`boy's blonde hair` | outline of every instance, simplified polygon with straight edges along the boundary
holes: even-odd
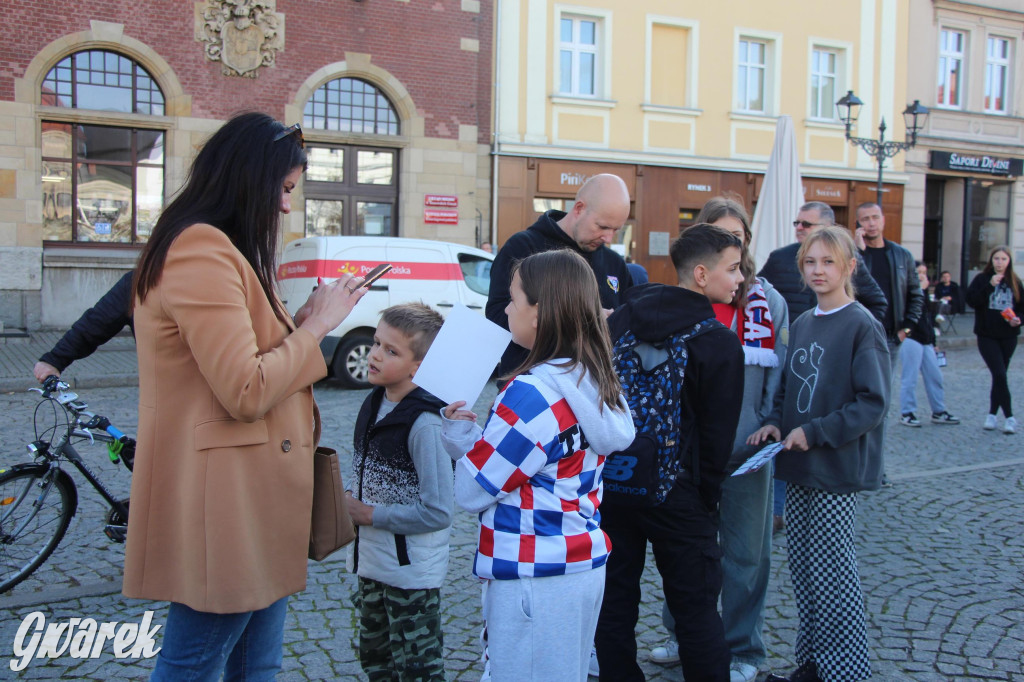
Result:
[[[408,340],[410,347],[416,361],[421,361],[429,349],[444,321],[440,313],[421,302],[394,305],[382,311],[380,321],[401,332]]]
[[[844,290],[850,298],[855,298],[855,289],[852,281],[853,269],[856,265],[850,266],[850,261],[856,258],[856,246],[848,229],[840,225],[833,225],[816,228],[809,234],[799,248],[796,259],[798,271],[805,285],[803,266],[804,259],[810,247],[820,241],[839,263],[843,264],[845,277]]]

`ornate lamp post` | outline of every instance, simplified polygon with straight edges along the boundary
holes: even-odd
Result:
[[[906,142],[885,141],[886,124],[882,117],[879,127],[879,140],[851,136],[851,129],[856,122],[862,102],[851,90],[835,103],[840,112],[840,119],[845,125],[845,137],[855,146],[862,148],[866,153],[877,161],[878,171],[876,201],[881,207],[883,187],[883,169],[885,160],[896,156],[900,152],[916,146],[918,132],[923,129],[929,110],[916,100],[903,111],[906,131]]]

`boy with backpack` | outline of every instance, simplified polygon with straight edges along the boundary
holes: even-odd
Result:
[[[629,681],[645,679],[637,661],[635,632],[641,595],[640,583],[648,540],[652,544],[669,609],[673,615],[684,677],[690,682],[729,680],[730,655],[717,605],[722,579],[717,517],[721,486],[732,449],[742,401],[744,360],[738,336],[716,320],[712,303],[730,303],[741,282],[741,240],[721,228],[701,223],[688,229],[673,243],[670,254],[678,275],[678,287],[652,283],[629,290],[624,304],[609,318],[615,364],[634,418],[638,437],[626,451],[609,456],[604,469],[605,495],[601,508],[601,525],[614,547],[607,564],[605,592],[595,639],[601,680]]]

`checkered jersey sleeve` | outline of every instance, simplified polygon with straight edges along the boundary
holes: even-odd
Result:
[[[549,456],[535,435],[536,424],[531,423],[551,408],[544,396],[532,385],[524,381],[517,380],[510,383],[499,399],[485,426],[481,437],[467,454],[459,461],[459,465],[491,496],[499,500],[523,486],[548,463]]]

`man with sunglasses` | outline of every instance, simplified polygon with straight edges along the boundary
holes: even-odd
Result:
[[[796,258],[800,245],[811,231],[820,227],[834,225],[835,216],[831,207],[822,202],[812,201],[801,206],[794,222],[796,243],[777,249],[771,253],[758,275],[767,279],[786,301],[791,321],[817,304],[816,296],[802,281]],[[885,294],[872,277],[862,258],[858,254],[858,266],[853,279],[857,301],[863,305],[880,321],[884,321],[888,304]]]

